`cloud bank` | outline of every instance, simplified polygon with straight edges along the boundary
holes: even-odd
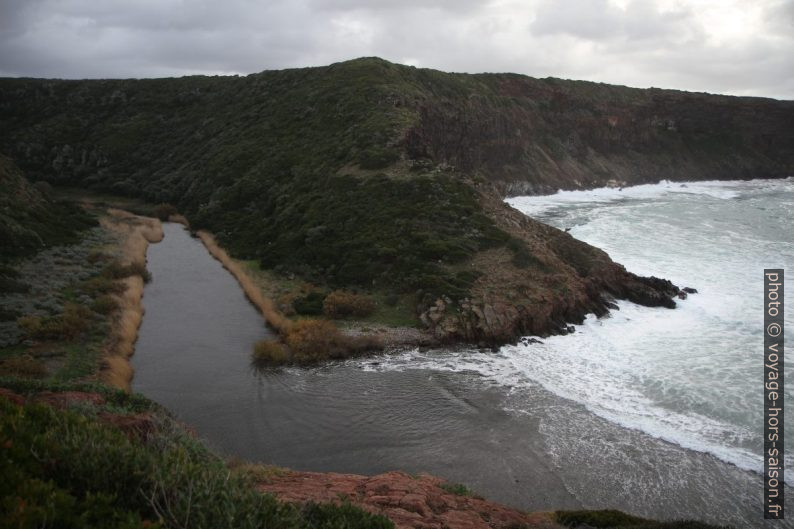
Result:
[[[432,3],[416,0],[227,0],[221,1],[199,0],[0,0],[0,76],[80,78],[158,77],[197,74],[245,74],[268,69],[321,65],[362,56],[376,55],[395,62],[459,72],[511,71],[538,77],[554,76],[644,87],[654,86],[698,91],[794,99],[794,0],[495,0],[443,0]]]

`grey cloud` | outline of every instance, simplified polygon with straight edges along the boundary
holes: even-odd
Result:
[[[536,35],[556,35],[563,34],[595,41],[621,38],[646,39],[680,35],[688,30],[689,13],[682,9],[672,12],[660,12],[655,3],[648,0],[635,0],[630,2],[625,10],[606,0],[549,0],[541,4],[529,29]]]
[[[511,71],[540,77],[551,76],[642,86],[652,86],[794,98],[794,67],[792,63],[794,0],[757,0],[764,6],[763,29],[738,42],[712,45],[695,18],[698,2],[683,0],[675,10],[662,11],[655,0],[630,0],[623,10],[609,0],[443,0],[432,4],[415,0],[274,0],[267,2],[247,0],[142,0],[125,2],[110,0],[0,0],[0,75],[52,77],[142,77],[229,73],[249,73],[268,69],[325,64],[375,54],[389,60],[452,71]]]

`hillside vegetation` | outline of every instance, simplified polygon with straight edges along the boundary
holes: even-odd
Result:
[[[520,217],[500,200],[503,194],[654,180],[782,176],[794,171],[794,103],[648,90],[502,74],[465,75],[418,69],[368,57],[325,67],[263,72],[243,77],[188,77],[176,79],[71,81],[18,79],[0,79],[0,147],[33,178],[143,198],[153,203],[171,203],[187,216],[194,228],[210,230],[233,256],[255,261],[283,276],[297,276],[328,288],[349,288],[409,298],[423,324],[443,339],[501,342],[526,332],[554,333],[591,310],[603,314],[609,305],[602,295],[625,297],[647,304],[670,306],[674,287],[638,279],[610,261],[607,255],[554,230]]]
[[[78,232],[97,223],[80,208],[70,203],[53,199],[51,192],[51,186],[43,181],[31,186],[16,165],[7,157],[0,155],[0,249],[0,263],[11,258],[32,254],[46,246],[76,242]],[[0,277],[5,272],[0,270]]]

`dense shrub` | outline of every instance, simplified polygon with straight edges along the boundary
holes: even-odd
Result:
[[[316,291],[312,291],[304,296],[295,298],[292,302],[292,307],[297,314],[309,316],[316,316],[323,313],[323,304],[325,296],[322,292]]]
[[[10,267],[0,264],[0,294],[25,293],[30,290],[30,286],[18,280],[19,274],[16,270]]]
[[[263,340],[258,342],[254,345],[253,356],[253,360],[255,364],[264,366],[269,365],[280,365],[288,363],[290,359],[289,353],[285,345],[275,338],[270,340]]]
[[[517,268],[539,267],[543,265],[529,250],[525,242],[515,237],[510,237],[507,241],[506,246],[513,254],[512,262]]]
[[[43,324],[42,318],[34,315],[25,315],[18,318],[16,322],[19,328],[27,338],[33,338],[38,336],[41,331]]]
[[[0,155],[0,232],[0,261],[35,253],[45,246],[70,244],[79,241],[79,232],[97,224],[95,219],[80,206],[52,199],[50,186],[43,183],[30,185],[20,170],[10,159]]]
[[[383,516],[371,514],[346,502],[340,505],[330,504],[319,504],[310,501],[301,508],[301,513],[307,525],[312,528],[339,529],[355,528],[380,529],[393,529],[394,525],[390,520]]]
[[[104,268],[102,272],[102,275],[107,278],[116,280],[136,275],[140,276],[145,282],[149,282],[151,280],[151,276],[144,263],[137,261],[124,265],[117,261],[114,261]]]
[[[258,493],[248,478],[229,471],[225,464],[182,430],[166,420],[146,442],[125,435],[115,428],[73,411],[60,411],[38,404],[17,406],[0,397],[0,502],[4,521],[11,527],[131,527],[256,528],[356,529],[394,527],[385,517],[369,514],[348,505],[309,505],[302,509],[280,503],[271,496]]]
[[[94,264],[100,262],[111,260],[111,256],[99,250],[92,250],[87,256],[86,258],[89,263]]]
[[[82,282],[79,287],[82,292],[92,297],[96,297],[100,295],[113,293],[118,294],[122,293],[126,288],[125,284],[103,275],[99,275]]]
[[[0,374],[5,376],[10,375],[25,377],[42,378],[48,374],[46,367],[40,360],[36,359],[29,355],[24,355],[20,356],[15,356],[4,359],[0,361]]]
[[[25,335],[29,338],[42,339],[52,339],[75,340],[89,328],[92,320],[92,312],[84,306],[73,303],[65,303],[63,312],[57,316],[44,318],[31,315],[22,316],[17,320],[17,324]]]
[[[92,319],[92,315],[90,310],[84,306],[72,303],[66,303],[63,311],[60,315],[45,322],[42,332],[46,333],[46,337],[55,338],[62,338],[68,340],[73,340],[77,338],[89,328]]]
[[[323,312],[328,316],[334,318],[339,318],[349,316],[366,317],[373,313],[375,309],[375,302],[369,297],[342,290],[336,290],[327,295],[323,302]]]
[[[91,307],[93,311],[103,315],[107,315],[119,308],[119,303],[115,297],[107,294],[104,294],[97,297],[93,302]]]
[[[471,490],[463,484],[446,482],[440,484],[440,487],[450,493],[455,495],[469,497],[474,495]]]
[[[155,206],[153,210],[153,213],[155,217],[162,221],[168,221],[169,217],[173,215],[177,214],[177,208],[170,204],[162,203]]]
[[[294,360],[301,363],[307,363],[320,361],[330,358],[334,358],[340,355],[343,336],[332,322],[321,319],[313,319],[297,321],[288,332],[285,341],[292,352]]]
[[[20,313],[14,309],[0,308],[0,322],[13,321],[17,320],[20,316]]]
[[[347,358],[368,351],[382,348],[382,344],[375,338],[365,336],[355,337],[343,335],[332,322],[322,319],[308,319],[295,322],[286,333],[285,341],[292,354],[292,360],[297,363],[308,364],[331,359],[338,359]]]

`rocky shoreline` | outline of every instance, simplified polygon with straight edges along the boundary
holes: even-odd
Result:
[[[472,295],[456,306],[450,298],[439,298],[420,314],[420,320],[432,336],[441,343],[466,343],[492,347],[516,342],[520,337],[528,335],[546,336],[571,332],[570,323],[580,324],[590,312],[601,318],[617,307],[614,300],[623,299],[649,307],[676,308],[676,300],[687,296],[684,290],[665,279],[635,275],[611,260],[607,253],[575,238],[569,234],[535,220],[506,204],[493,186],[480,191],[483,209],[496,225],[528,246],[534,267],[523,267],[514,265],[515,259],[505,251],[494,250],[483,252],[475,258],[473,266],[484,272],[472,289]]]
[[[320,502],[338,503],[347,501],[371,513],[384,515],[394,522],[397,529],[421,528],[428,529],[505,529],[518,527],[556,529],[564,527],[555,521],[554,513],[548,512],[527,513],[486,500],[473,494],[464,487],[450,483],[440,478],[425,474],[413,476],[403,472],[394,471],[373,476],[333,473],[302,472],[283,470],[260,482],[257,487],[261,492],[274,494],[280,500],[291,503]]]

